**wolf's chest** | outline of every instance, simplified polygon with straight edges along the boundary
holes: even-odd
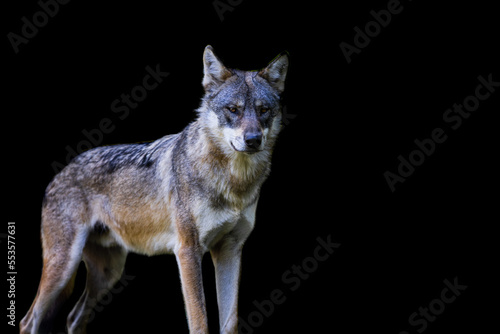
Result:
[[[198,228],[199,238],[200,244],[205,251],[209,250],[220,240],[226,235],[231,234],[236,238],[247,237],[253,228],[255,218],[256,202],[255,203],[241,210],[230,208],[218,209],[207,207],[200,209],[196,218],[196,224]]]

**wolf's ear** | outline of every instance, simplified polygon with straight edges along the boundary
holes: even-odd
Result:
[[[203,57],[204,69],[204,75],[202,83],[204,90],[208,92],[219,86],[228,78],[233,74],[222,64],[222,63],[213,52],[213,48],[209,45],[207,45],[204,51]]]
[[[284,85],[289,63],[288,59],[288,55],[286,52],[279,55],[268,64],[268,66],[258,72],[258,75],[267,80],[273,88],[274,87],[281,94],[284,90]]]

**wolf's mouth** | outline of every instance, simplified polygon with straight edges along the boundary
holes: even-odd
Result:
[[[232,148],[236,151],[242,153],[250,154],[254,154],[261,151],[262,150],[254,149],[238,150],[231,141],[230,143]]]

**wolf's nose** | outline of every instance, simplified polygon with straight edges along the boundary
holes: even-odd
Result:
[[[262,140],[262,134],[260,133],[246,133],[244,139],[246,144],[248,148],[254,149],[258,149],[260,147]]]

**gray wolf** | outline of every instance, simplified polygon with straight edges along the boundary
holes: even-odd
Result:
[[[221,333],[238,333],[237,301],[240,276],[242,246],[254,227],[256,209],[261,186],[270,172],[270,159],[281,125],[281,97],[288,68],[288,54],[281,54],[260,71],[245,71],[226,68],[214,53],[211,46],[206,46],[203,56],[204,74],[202,82],[205,92],[197,112],[197,118],[181,132],[147,143],[99,147],[86,151],[75,158],[51,181],[46,190],[42,206],[41,236],[43,251],[43,269],[36,298],[20,325],[20,333],[35,333],[47,331],[60,305],[71,294],[78,265],[83,259],[87,269],[86,289],[67,319],[68,333],[85,333],[87,321],[93,306],[90,301],[98,301],[102,294],[120,279],[128,252],[134,252],[147,255],[174,253],[177,261],[190,333],[208,333],[207,318],[201,268],[203,253],[210,252],[215,267],[217,296]]]

